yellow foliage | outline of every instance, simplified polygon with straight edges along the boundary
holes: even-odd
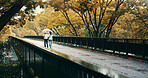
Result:
[[[12,32],[11,31],[11,27],[9,26],[5,26],[0,32],[0,41],[4,41],[7,37],[8,39],[9,34],[10,36]]]
[[[140,26],[140,28],[139,26],[137,30],[137,27],[134,32],[131,36],[131,38],[140,39],[148,39],[148,27]]]
[[[35,20],[30,22],[29,21],[25,21],[27,22],[23,28],[19,28],[17,27],[21,27],[18,25],[14,26],[19,29],[13,29],[14,34],[17,36],[22,37],[25,35],[43,35],[42,30],[46,28],[51,29],[55,32],[53,33],[56,34],[58,33],[63,36],[72,36],[74,32],[74,31],[71,25],[72,24],[73,26],[76,30],[78,34],[78,36],[86,36],[88,33],[87,23],[92,32],[95,32],[97,29],[97,25],[99,29],[99,32],[105,28],[109,23],[113,23],[115,21],[112,19],[118,19],[116,18],[121,17],[116,21],[118,22],[113,25],[113,31],[112,29],[111,37],[122,38],[130,38],[132,34],[133,39],[134,38],[138,38],[146,37],[148,36],[142,34],[147,34],[147,28],[144,26],[143,21],[147,24],[148,24],[147,13],[148,13],[146,8],[136,8],[138,9],[133,11],[133,10],[128,13],[124,12],[124,10],[126,10],[125,4],[128,4],[122,1],[125,1],[123,0],[45,0],[47,1],[40,4],[43,5],[50,5],[53,7],[49,7],[45,9],[45,11],[40,14],[36,16]],[[4,31],[5,33],[0,34],[0,36],[6,34],[10,33],[9,30],[6,26],[5,30],[7,30],[9,31]],[[61,12],[63,12],[65,15],[67,12],[68,16],[67,14],[68,17],[64,16]],[[19,20],[23,23],[26,22],[23,20]],[[15,23],[19,23],[21,22],[15,21],[13,22]],[[19,14],[24,17],[27,15]],[[118,10],[116,12],[116,8],[119,6]],[[128,14],[132,12],[134,13],[132,14]],[[95,9],[96,11],[96,17],[95,14]],[[68,19],[69,21],[65,20]],[[107,29],[106,27],[105,32]],[[42,1],[40,0],[39,0],[37,1]],[[29,18],[34,18],[32,17],[31,17]],[[139,19],[136,18],[139,17]],[[94,28],[93,26],[94,24]]]

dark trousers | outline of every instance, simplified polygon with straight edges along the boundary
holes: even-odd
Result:
[[[44,39],[44,47],[47,47],[48,49],[48,39]]]

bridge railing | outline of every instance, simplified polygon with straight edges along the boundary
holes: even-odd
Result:
[[[64,43],[75,46],[79,46],[80,47],[94,49],[94,50],[107,51],[114,53],[121,54],[121,53],[127,55],[131,56],[132,55],[138,57],[136,56],[143,58],[147,58],[148,54],[148,39],[123,39],[107,38],[99,38],[83,37],[72,37],[58,36],[54,36],[53,39],[53,41],[57,42]],[[43,36],[25,36],[25,38],[30,38],[43,39]]]
[[[98,68],[92,65],[88,65],[88,64],[82,61],[79,61],[75,62],[77,60],[73,58],[72,57],[61,54],[57,54],[45,49],[34,45],[30,43],[24,41],[18,38],[17,38],[10,36],[9,38],[11,42],[11,44],[14,48],[19,58],[19,59],[24,67],[24,71],[30,71],[30,73],[24,73],[29,76],[29,78],[62,78],[106,78],[110,77],[98,72],[102,70],[104,72],[101,68]],[[109,75],[113,77],[115,75],[110,75],[113,73],[109,74]],[[76,60],[75,61],[71,61],[74,60]],[[107,71],[106,69],[105,71]]]

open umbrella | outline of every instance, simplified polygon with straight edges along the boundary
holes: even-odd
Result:
[[[46,33],[52,32],[53,31],[49,29],[45,29],[41,32]]]

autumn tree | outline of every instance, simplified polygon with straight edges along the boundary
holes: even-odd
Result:
[[[31,20],[35,17],[34,16],[32,13],[34,13],[34,12],[33,8],[34,10],[39,4],[42,8],[43,6],[44,8],[42,0],[0,0],[0,9],[1,7],[0,12],[0,23],[1,21],[0,28],[0,32],[6,24],[12,25],[19,24],[19,26],[23,26],[26,22],[26,20],[28,17],[30,21]],[[23,7],[26,9],[23,10],[19,10]]]
[[[58,11],[62,12],[62,13],[73,28],[74,32],[75,30],[76,37],[77,35],[77,31],[71,22],[72,21],[68,18],[70,17],[67,12],[68,12],[69,9],[71,9],[81,17],[81,19],[85,25],[89,33],[89,36],[92,37],[102,37],[102,33],[105,33],[105,37],[109,37],[109,36],[111,32],[111,30],[114,24],[117,22],[118,18],[126,12],[126,9],[124,3],[125,3],[124,0],[73,0],[60,2],[56,0],[51,0],[50,3],[50,5],[54,7],[56,11]]]
[[[133,33],[135,28],[139,27],[138,26],[134,20],[135,16],[134,15],[129,13],[125,13],[124,15],[120,16],[120,17],[117,22],[113,27],[110,37],[117,38],[131,38],[131,36]]]
[[[9,26],[5,26],[0,32],[0,41],[4,41],[10,34],[11,32],[11,28]]]
[[[0,8],[1,6],[0,13],[0,22],[3,22],[0,25],[1,30],[5,24],[6,23],[10,20],[11,21],[7,24],[10,24],[5,26],[3,31],[6,31],[2,33],[3,35],[8,31],[5,29],[10,30],[9,28],[10,26],[9,25],[13,26],[15,27],[13,28],[19,28],[15,31],[14,29],[12,32],[19,36],[21,35],[30,34],[41,35],[42,33],[41,31],[46,28],[48,28],[52,30],[56,35],[65,36],[79,36],[100,37],[113,37],[112,35],[117,38],[120,36],[120,37],[129,38],[130,36],[133,38],[148,38],[148,31],[147,33],[148,27],[148,16],[147,3],[142,0],[112,0],[47,0],[42,2],[42,0],[1,0],[0,3]],[[42,8],[46,7],[45,11],[41,14],[34,16],[34,11],[37,6],[44,7]],[[23,10],[20,10],[21,6],[22,7],[25,6]],[[18,34],[19,30],[23,31],[22,33]],[[116,32],[123,32],[119,35],[116,34],[119,34]],[[28,34],[26,30],[26,29],[29,29]],[[48,6],[50,5],[51,7]],[[19,27],[21,26],[22,28]]]
[[[139,0],[135,1],[128,1],[128,5],[127,5],[129,12],[128,10],[129,13],[134,15],[136,17],[132,20],[134,21],[135,21],[135,22],[138,26],[138,27],[134,29],[134,31],[132,35],[132,38],[138,38],[143,39],[143,38],[147,39],[148,37],[148,30],[147,32],[148,28],[148,8],[147,10],[148,6],[148,2],[145,0]]]
[[[57,35],[60,35],[65,36],[67,35],[71,36],[75,36],[75,32],[74,34],[73,28],[69,22],[67,21],[66,20],[64,16],[61,12],[57,11],[54,11],[50,14],[51,18],[49,18],[48,24],[48,28],[52,29]],[[68,13],[70,15],[69,20],[70,18],[71,22],[77,31],[77,35],[79,36],[82,36],[82,32],[85,31],[80,29],[84,28],[84,25],[82,21],[81,20],[81,19],[76,13],[71,10],[69,10]]]

